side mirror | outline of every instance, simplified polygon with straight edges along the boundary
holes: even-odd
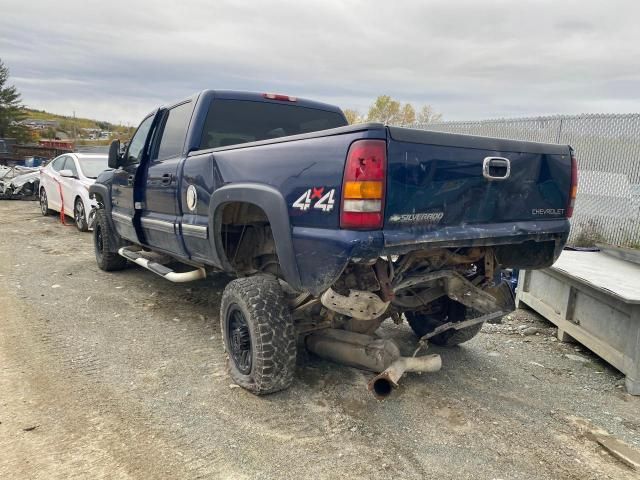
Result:
[[[120,141],[116,139],[112,141],[109,148],[108,159],[108,164],[109,168],[116,169],[120,166],[121,157],[120,152]]]
[[[75,178],[76,177],[72,171],[73,170],[66,169],[62,169],[64,170],[60,170],[59,173],[61,177],[71,178]]]

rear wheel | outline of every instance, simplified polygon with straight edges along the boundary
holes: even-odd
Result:
[[[44,187],[40,189],[40,204],[41,212],[43,216],[47,216],[52,214],[55,213],[53,210],[49,209],[48,204],[48,200],[45,188]]]
[[[442,297],[431,304],[432,308],[431,313],[415,312],[405,312],[405,316],[409,324],[417,336],[421,337],[431,332],[439,326],[449,322],[456,322],[465,321],[467,314],[467,308],[462,304],[452,300],[448,297]],[[437,345],[444,346],[454,346],[470,340],[478,334],[482,327],[482,322],[459,330],[450,329],[434,336],[429,341]]]
[[[77,229],[82,232],[88,231],[88,223],[85,208],[81,198],[77,198],[74,205],[74,218],[76,225]]]
[[[442,297],[429,305],[433,308],[429,313],[417,312],[404,312],[408,322],[418,337],[422,337],[444,323],[464,321],[469,314],[469,310],[466,306],[447,297]],[[458,330],[452,329],[441,333],[428,340],[435,344],[443,346],[454,346],[470,340],[480,332],[483,322]],[[515,310],[515,303],[513,293],[508,283],[504,281],[499,284],[485,290],[496,298],[497,305],[507,314]],[[502,319],[498,319],[493,323],[499,323]]]
[[[497,285],[486,289],[485,291],[495,297],[497,303],[505,313],[505,315],[515,310],[515,297],[510,285],[505,279]],[[489,321],[489,323],[502,323],[502,317]]]
[[[269,275],[259,275],[251,277],[237,279],[227,284],[222,297],[220,318],[225,350],[228,354],[228,365],[231,377],[240,386],[258,395],[271,393],[285,389],[292,383],[295,370],[296,356],[296,335],[284,293],[278,279]]]
[[[100,209],[96,214],[96,217],[93,234],[95,255],[98,266],[101,270],[110,271],[123,270],[127,265],[127,260],[117,253],[117,249],[126,243],[122,241],[113,245],[113,238],[119,239],[117,232],[112,232],[104,209]]]

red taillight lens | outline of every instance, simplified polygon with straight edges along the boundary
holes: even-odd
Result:
[[[341,228],[369,230],[382,228],[383,224],[384,201],[386,186],[386,142],[382,140],[358,140],[352,144],[348,151],[343,178],[343,188],[340,224]]]
[[[578,173],[577,160],[574,154],[572,152],[571,157],[571,176],[570,191],[569,202],[567,207],[566,214],[567,218],[571,218],[573,214],[575,201],[577,193],[578,183]]]

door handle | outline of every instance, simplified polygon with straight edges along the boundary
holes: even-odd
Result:
[[[161,180],[162,185],[169,185],[173,182],[174,178],[174,175],[169,173],[166,173],[162,175]]]
[[[487,179],[493,181],[498,181],[507,179],[510,175],[510,160],[503,157],[485,157],[483,161],[483,176]]]

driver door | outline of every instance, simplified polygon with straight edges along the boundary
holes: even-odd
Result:
[[[135,198],[136,191],[135,187],[136,183],[141,181],[138,171],[141,164],[148,155],[150,145],[156,123],[157,111],[143,120],[132,138],[122,161],[122,165],[114,172],[112,187],[112,217],[116,229],[120,236],[128,240],[138,243],[142,243],[143,239],[139,237],[134,219],[136,210],[136,203],[143,200]]]
[[[174,255],[183,257],[187,256],[182,239],[179,234],[178,217],[182,215],[179,206],[179,197],[180,167],[185,157],[184,144],[193,109],[193,102],[187,101],[172,107],[162,113],[163,118],[158,129],[158,147],[152,149],[146,173],[144,193],[144,207],[141,213],[140,222],[146,244]]]

